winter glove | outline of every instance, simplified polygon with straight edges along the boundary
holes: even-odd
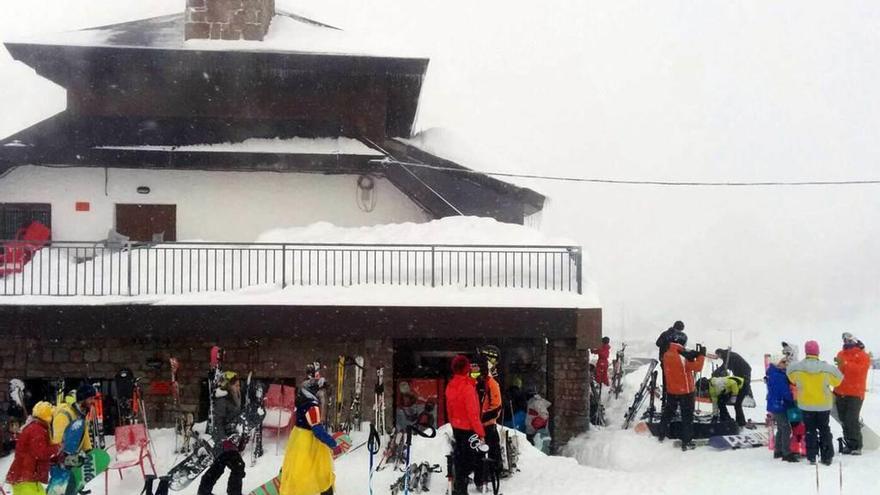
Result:
[[[472,449],[483,453],[488,452],[489,448],[487,444],[476,434],[474,434],[468,439],[471,450]]]
[[[331,449],[335,449],[337,445],[336,440],[329,434],[327,432],[322,425],[312,425],[312,431],[316,438],[322,442],[326,445]]]

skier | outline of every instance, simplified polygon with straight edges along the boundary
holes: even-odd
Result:
[[[602,345],[599,349],[591,351],[597,354],[598,358],[596,364],[596,374],[595,378],[596,382],[606,386],[610,386],[608,371],[609,369],[609,360],[611,349],[610,342],[610,338],[606,336],[602,338]]]
[[[333,495],[335,476],[333,469],[333,452],[337,447],[337,442],[325,429],[322,422],[318,393],[323,387],[323,378],[312,377],[304,382],[297,394],[295,405],[295,425],[290,434],[282,466],[280,495],[314,495],[318,494]]]
[[[81,457],[93,449],[89,432],[90,424],[85,419],[88,412],[92,408],[97,392],[93,385],[87,384],[81,384],[70,399],[65,398],[61,404],[55,407],[52,418],[51,429],[51,444],[56,445],[62,445],[66,431],[80,420],[84,421],[80,443],[73,452],[64,452],[65,456]],[[75,491],[75,484],[69,482],[67,495],[71,495],[71,491]]]
[[[718,370],[722,372],[730,371],[734,376],[742,378],[743,382],[742,388],[737,396],[734,406],[737,425],[741,427],[746,425],[745,415],[743,409],[743,402],[746,397],[751,395],[751,368],[747,361],[741,356],[738,353],[724,349],[716,349],[715,355],[724,362]]]
[[[835,401],[838,417],[843,429],[844,444],[841,454],[861,455],[862,441],[860,414],[865,395],[867,377],[871,364],[871,356],[864,351],[864,344],[847,332],[842,334],[843,348],[837,355],[835,361],[843,376],[842,382],[834,389]]]
[[[489,448],[488,454],[491,461],[491,466],[497,474],[501,468],[501,455],[500,438],[497,428],[497,424],[502,408],[502,400],[500,386],[495,378],[497,374],[497,363],[500,357],[500,350],[495,345],[486,345],[477,349],[480,362],[477,389],[480,400],[481,410],[481,419],[485,433],[485,441]],[[475,473],[474,480],[478,490],[485,483],[491,481],[483,478],[483,469],[478,469]]]
[[[675,321],[672,327],[661,333],[656,341],[656,345],[658,348],[658,360],[661,368],[661,372],[665,377],[664,365],[664,361],[663,357],[669,347],[672,338],[679,333],[683,333],[685,326],[682,321]],[[665,404],[667,391],[665,379],[663,382],[662,395],[662,400]]]
[[[816,341],[806,341],[804,348],[806,356],[804,360],[789,365],[787,372],[788,378],[797,385],[797,403],[799,408],[803,413],[803,419],[806,429],[807,451],[807,458],[811,464],[815,464],[817,455],[821,456],[821,462],[826,465],[830,465],[833,459],[834,452],[829,424],[831,407],[833,402],[831,387],[835,387],[841,383],[842,373],[835,367],[819,359],[820,346]]]
[[[215,391],[215,399],[213,409],[213,425],[212,435],[214,442],[215,460],[203,475],[198,488],[198,495],[211,495],[212,490],[218,479],[223,475],[225,468],[229,468],[230,473],[227,485],[227,495],[241,495],[243,478],[245,477],[245,463],[242,458],[240,452],[244,447],[243,443],[246,439],[241,428],[241,389],[239,376],[234,371],[227,371],[222,374],[219,387]]]
[[[479,450],[484,442],[486,434],[481,421],[480,406],[476,390],[476,383],[469,375],[471,366],[467,356],[457,355],[452,359],[451,368],[453,375],[447,386],[445,392],[448,421],[452,425],[454,442],[453,453],[454,477],[452,495],[467,495],[468,479],[470,473],[479,471],[480,454]]]
[[[724,422],[731,420],[727,407],[729,401],[731,397],[735,396],[739,397],[742,392],[744,379],[736,376],[727,375],[726,370],[716,369],[711,379],[708,380],[708,386],[709,396],[712,402],[713,408],[713,417],[717,417]]]
[[[45,490],[42,485],[48,483],[50,464],[59,458],[59,447],[51,444],[49,430],[54,411],[53,407],[49,402],[40,401],[33,408],[31,417],[27,421],[19,436],[15,450],[15,456],[6,478],[6,482],[12,485],[13,495],[45,495]]]
[[[783,354],[772,357],[767,370],[767,412],[773,414],[774,422],[776,426],[774,457],[789,462],[799,462],[799,455],[790,451],[792,428],[789,417],[789,409],[797,408],[786,372],[788,366],[789,358]]]
[[[696,350],[687,350],[685,346],[687,342],[687,336],[681,331],[672,336],[668,348],[663,357],[664,382],[667,394],[661,417],[659,441],[663,442],[668,432],[669,423],[678,408],[681,413],[681,449],[684,451],[695,448],[692,438],[693,415],[695,402],[695,393],[694,372],[700,371],[703,367],[706,353],[705,347],[698,344]]]

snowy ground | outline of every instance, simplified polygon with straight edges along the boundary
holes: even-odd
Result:
[[[698,487],[719,494],[766,493],[782,485],[791,493],[853,494],[871,493],[880,459],[880,452],[869,452],[860,458],[836,456],[834,466],[814,468],[804,462],[792,465],[773,460],[770,451],[765,448],[723,452],[704,447],[683,454],[670,443],[660,444],[651,436],[620,430],[620,423],[632,393],[644,376],[643,368],[627,377],[624,394],[619,401],[609,401],[607,412],[611,425],[601,430],[594,430],[570,442],[567,452],[571,457],[547,456],[521,441],[520,472],[502,484],[502,492],[506,495],[545,493],[581,495],[589,490],[600,490],[607,495],[638,493],[676,494]],[[369,454],[364,446],[336,461],[337,494],[351,495],[368,493]],[[266,454],[255,467],[248,467],[244,486],[246,492],[274,476],[278,471],[283,455],[286,438],[279,439],[268,432],[265,439]],[[447,444],[442,428],[436,440],[413,438],[412,462],[426,461],[444,467]],[[157,470],[162,474],[180,458],[173,454],[173,435],[170,429],[152,430],[157,452]],[[143,485],[137,468],[126,471],[124,480],[119,480],[115,473],[110,477],[110,492],[116,494],[137,494]],[[880,371],[875,370],[872,379],[873,387],[866,401],[864,417],[872,426],[880,425]],[[374,475],[373,492],[378,495],[390,493],[389,487],[400,474],[388,468]],[[764,384],[757,381],[754,385],[758,407],[748,412],[755,421],[763,420]],[[431,493],[445,492],[445,473],[432,476]],[[365,431],[352,434],[355,446],[366,440]],[[103,492],[103,479],[93,482],[93,494],[98,495]],[[0,473],[6,473],[12,456],[0,460]],[[179,494],[196,495],[197,481]],[[225,493],[225,475],[215,489],[215,493]],[[840,434],[839,426],[831,423],[835,437]],[[817,472],[819,480],[818,493],[816,486]],[[843,489],[839,486],[842,473]]]

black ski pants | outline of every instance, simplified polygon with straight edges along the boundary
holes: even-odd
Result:
[[[815,461],[818,454],[822,461],[829,462],[833,459],[834,454],[833,441],[829,425],[830,417],[830,411],[803,411],[803,419],[806,430],[806,438],[807,456],[808,460]]]
[[[453,429],[453,435],[454,441],[453,454],[454,474],[452,495],[467,495],[468,482],[468,478],[471,473],[480,473],[481,461],[483,454],[476,450],[471,448],[470,439],[476,433],[470,430]]]
[[[852,450],[861,450],[863,446],[863,442],[861,430],[860,412],[863,404],[863,400],[857,397],[849,396],[835,396],[835,406],[837,409],[838,418],[843,430],[843,437],[848,448]]]
[[[679,437],[683,444],[691,442],[693,437],[693,423],[695,400],[695,393],[680,395],[667,394],[666,400],[661,417],[661,437],[667,437],[669,430],[669,425],[676,411],[680,409],[681,423],[680,435]]]
[[[230,474],[227,486],[227,495],[242,495],[242,486],[245,475],[245,464],[239,452],[234,450],[228,450],[221,453],[203,475],[198,490],[198,495],[211,495],[214,486],[223,473],[226,467],[230,469]]]
[[[486,435],[485,442],[489,448],[488,456],[489,460],[488,469],[492,469],[497,477],[501,468],[501,458],[500,437],[496,425],[484,425]],[[479,486],[492,480],[484,478],[490,473],[486,473],[483,464],[483,459],[479,459],[479,467],[474,474],[474,483]]]
[[[746,421],[743,409],[743,402],[747,396],[752,394],[750,385],[751,377],[749,376],[745,376],[743,385],[737,396],[734,406],[736,419],[736,423],[741,427],[746,426]]]

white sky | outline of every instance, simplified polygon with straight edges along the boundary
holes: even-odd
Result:
[[[685,1],[581,0],[545,2],[386,0],[278,0],[279,5],[368,36],[392,36],[421,49],[432,59],[422,97],[417,126],[449,128],[470,147],[478,148],[498,170],[596,177],[667,180],[880,179],[880,5],[876,2],[737,1]],[[819,336],[829,338],[847,329],[880,342],[880,186],[817,187],[794,189],[699,189],[535,183],[535,188],[553,197],[543,220],[547,231],[579,240],[592,255],[591,272],[598,280],[605,309],[605,327],[612,336],[652,334],[683,318],[693,339],[717,330],[734,330],[740,339]],[[0,19],[0,37],[76,28],[179,11],[186,1],[47,0],[9,3]],[[64,109],[64,94],[4,54],[0,54],[0,136]]]

